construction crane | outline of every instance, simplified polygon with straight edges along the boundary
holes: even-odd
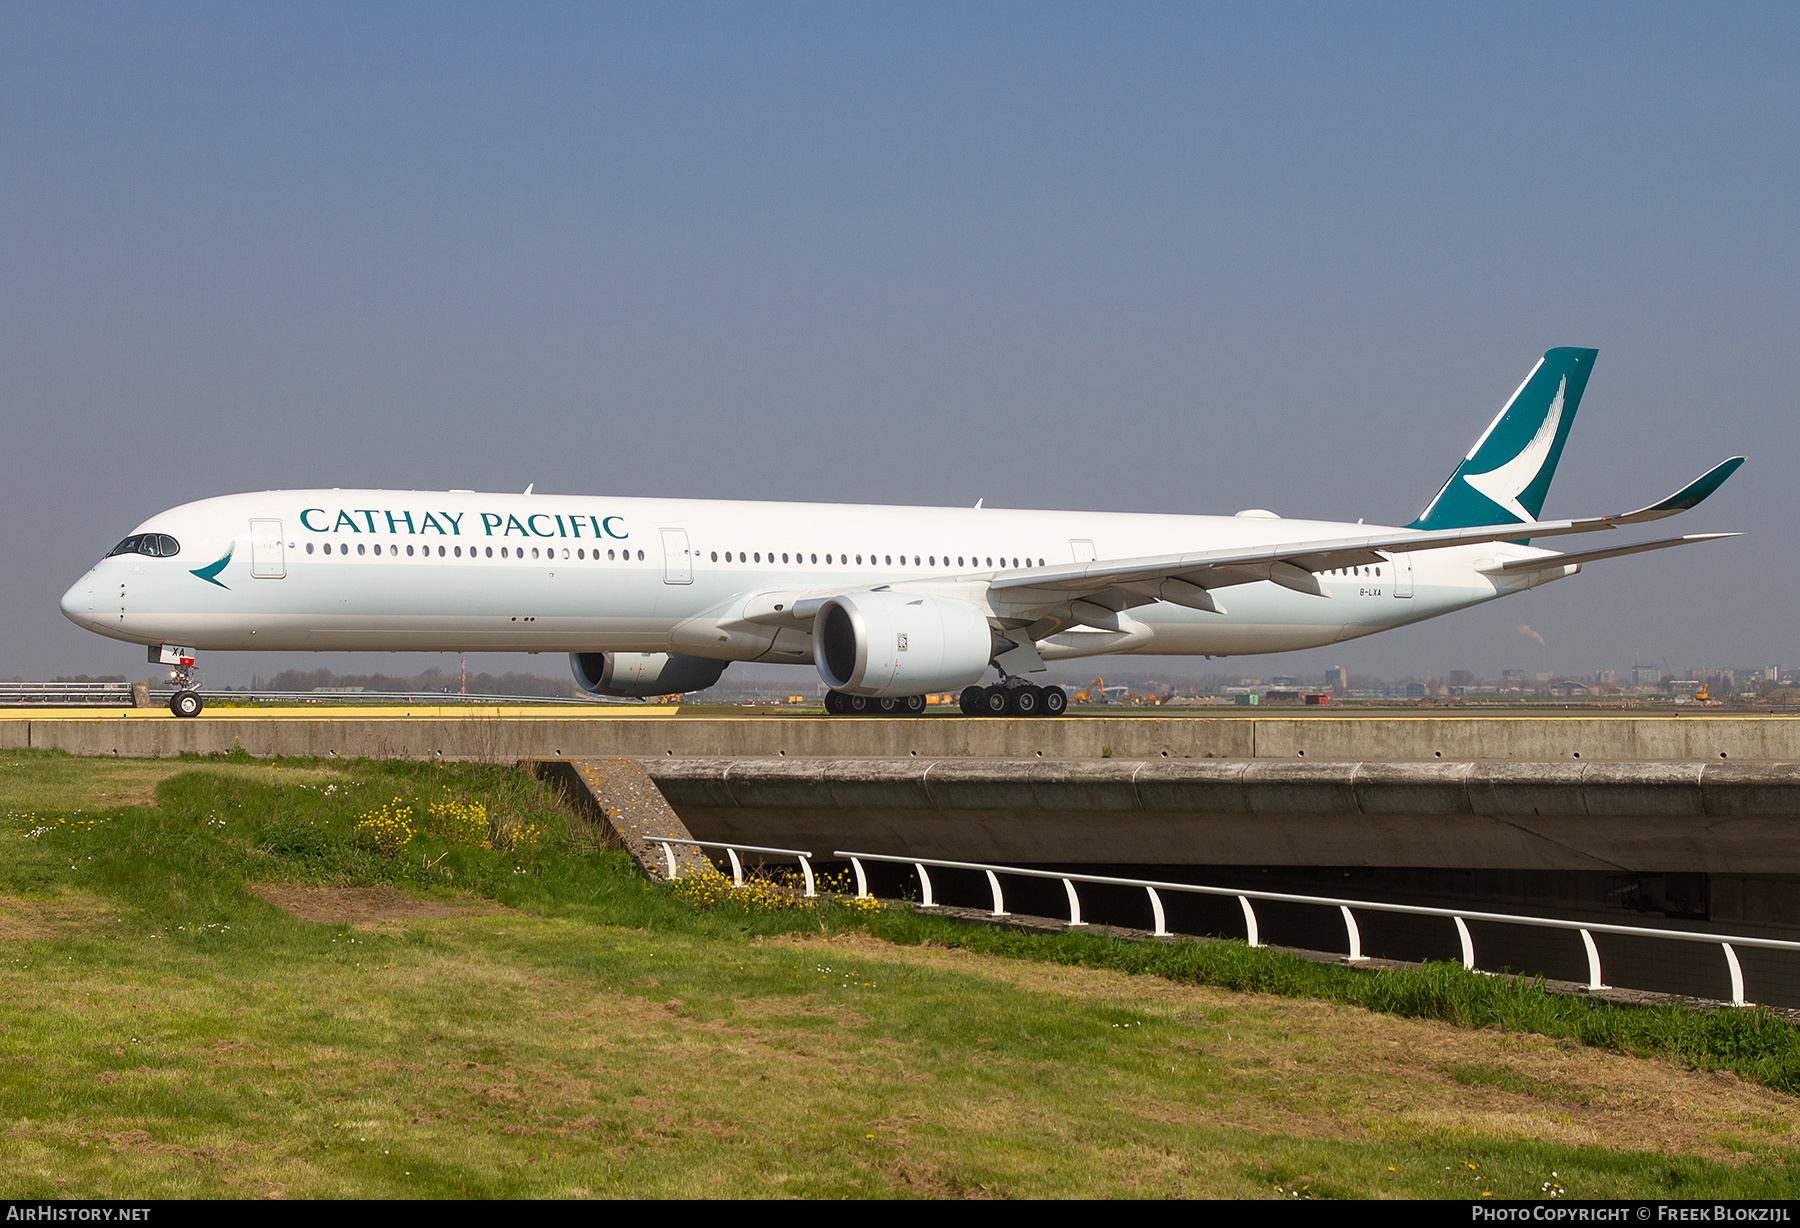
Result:
[[[1097,677],[1085,690],[1069,696],[1069,703],[1090,703],[1103,704],[1108,702],[1107,692],[1122,692],[1128,696],[1131,688],[1127,685],[1106,686],[1103,677]]]

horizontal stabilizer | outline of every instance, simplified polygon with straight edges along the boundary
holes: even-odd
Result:
[[[1678,546],[1740,536],[1739,532],[1690,535],[1625,546],[1576,553],[1552,555],[1517,560],[1479,569],[1487,575],[1512,574],[1562,567]]]

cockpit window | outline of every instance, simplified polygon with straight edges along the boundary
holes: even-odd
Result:
[[[154,557],[172,557],[178,554],[180,548],[177,539],[165,534],[143,534],[127,537],[111,550],[106,557],[111,557],[124,554],[138,554]]]

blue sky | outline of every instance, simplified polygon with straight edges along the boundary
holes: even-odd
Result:
[[[141,518],[191,497],[280,486],[514,489],[1211,512],[1266,506],[1286,515],[1401,522],[1413,518],[1543,349],[1569,343],[1602,351],[1545,513],[1590,515],[1648,503],[1733,452],[1752,462],[1681,530],[1748,529],[1744,540],[1607,564],[1525,597],[1329,651],[1241,662],[1247,674],[1340,665],[1375,674],[1628,667],[1632,652],[1685,665],[1799,661],[1791,548],[1800,290],[1796,256],[1800,19],[1792,7],[1528,6],[305,6],[0,5],[0,413],[11,428],[4,455],[0,675],[147,671],[140,651],[84,634],[59,617],[56,597]],[[215,684],[298,663],[353,667],[339,655],[211,657]],[[547,657],[481,661],[558,672]],[[443,658],[392,657],[377,664],[406,671]]]

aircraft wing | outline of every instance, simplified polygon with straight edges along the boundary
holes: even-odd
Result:
[[[1214,608],[1202,591],[1265,580],[1299,591],[1324,596],[1315,573],[1342,567],[1380,564],[1388,555],[1499,541],[1516,541],[1606,530],[1675,515],[1700,503],[1744,462],[1738,457],[1725,461],[1669,497],[1650,506],[1616,516],[1435,530],[1396,530],[1336,538],[1034,568],[1000,573],[990,581],[989,593],[1014,605],[1055,604],[1116,587],[1143,598],[1167,600],[1201,609]]]
[[[1740,536],[1740,533],[1712,533],[1690,535],[1606,549],[1513,560],[1479,569],[1487,575],[1519,574],[1618,557],[1684,545]]]

